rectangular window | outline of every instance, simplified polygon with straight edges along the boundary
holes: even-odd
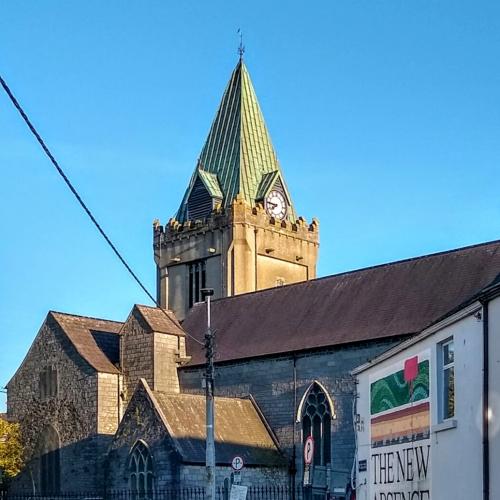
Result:
[[[189,265],[189,307],[191,308],[195,303],[203,300],[201,289],[206,287],[206,261],[199,261]]]
[[[440,352],[441,384],[441,421],[454,417],[455,413],[455,384],[454,361],[454,344],[453,339],[449,339],[440,344],[439,354]]]
[[[52,366],[47,366],[41,370],[39,377],[39,390],[41,399],[45,399],[57,396],[58,388],[58,384],[57,369]]]

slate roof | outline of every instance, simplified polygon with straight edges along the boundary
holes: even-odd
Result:
[[[215,397],[215,411],[217,422],[215,440],[216,462],[220,464],[230,464],[233,457],[237,455],[242,457],[246,465],[284,465],[285,463],[264,421],[253,402],[249,399]],[[180,394],[173,394],[156,391],[148,391],[154,398],[157,406],[160,410],[169,433],[184,462],[191,463],[205,463],[205,440],[206,436],[205,421],[205,397],[200,395]]]
[[[100,372],[109,373],[119,373],[118,368],[114,364],[116,361],[118,351],[119,335],[123,323],[119,322],[50,311],[49,316],[53,318],[59,325],[79,354],[95,369]]]
[[[223,207],[229,207],[237,195],[241,194],[250,205],[254,205],[262,178],[267,173],[278,172],[289,201],[291,200],[285,184],[278,160],[257,99],[254,88],[247,69],[241,58],[230,78],[197,165],[176,217],[177,221],[184,222],[187,218],[187,203],[189,194],[198,174],[198,170],[209,172],[216,177],[218,187],[223,195]],[[295,216],[292,206],[289,212],[289,218],[295,221]],[[263,196],[262,191],[258,195]]]
[[[243,358],[269,355],[413,334],[418,332],[464,302],[494,280],[500,272],[500,240],[368,268],[286,286],[212,301],[212,324],[216,331],[217,361],[221,362]],[[186,332],[201,340],[205,330],[205,306],[201,304],[194,306],[182,324]],[[187,337],[187,349],[192,358],[191,365],[204,363],[204,354],[200,346]]]
[[[138,311],[149,327],[152,331],[180,336],[184,336],[185,333],[172,311],[166,310],[163,311],[159,308],[135,304],[134,309]]]

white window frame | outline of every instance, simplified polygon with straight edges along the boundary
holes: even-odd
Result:
[[[438,358],[439,376],[438,395],[439,421],[440,423],[449,421],[452,419],[456,418],[456,385],[455,380],[456,376],[455,367],[455,361],[454,338],[450,337],[438,344]],[[449,404],[449,384],[447,384],[445,374],[447,370],[453,370],[453,389],[452,393],[454,398],[453,411],[452,415],[447,415]],[[446,347],[451,345],[453,348],[453,359],[450,363],[445,361],[445,357]]]

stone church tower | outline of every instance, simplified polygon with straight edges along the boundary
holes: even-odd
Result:
[[[246,66],[241,58],[232,74],[206,141],[176,216],[164,227],[155,221],[154,230],[154,256],[157,267],[157,295],[161,306],[172,310],[181,321],[191,306],[202,299],[200,289],[206,287],[214,288],[216,298],[230,296],[315,278],[319,236],[318,222],[314,219],[310,225],[295,213],[294,206],[275,152]]]

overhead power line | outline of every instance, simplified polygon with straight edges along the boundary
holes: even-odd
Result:
[[[94,216],[64,172],[55,158],[36,129],[21,106],[11,90],[0,74],[0,83],[15,107],[51,162],[92,222],[115,254],[132,277],[149,298],[165,315],[172,322],[171,318],[149,291],[134,272],[103,229]],[[191,335],[186,332],[187,335],[199,344],[203,345],[203,343]]]

